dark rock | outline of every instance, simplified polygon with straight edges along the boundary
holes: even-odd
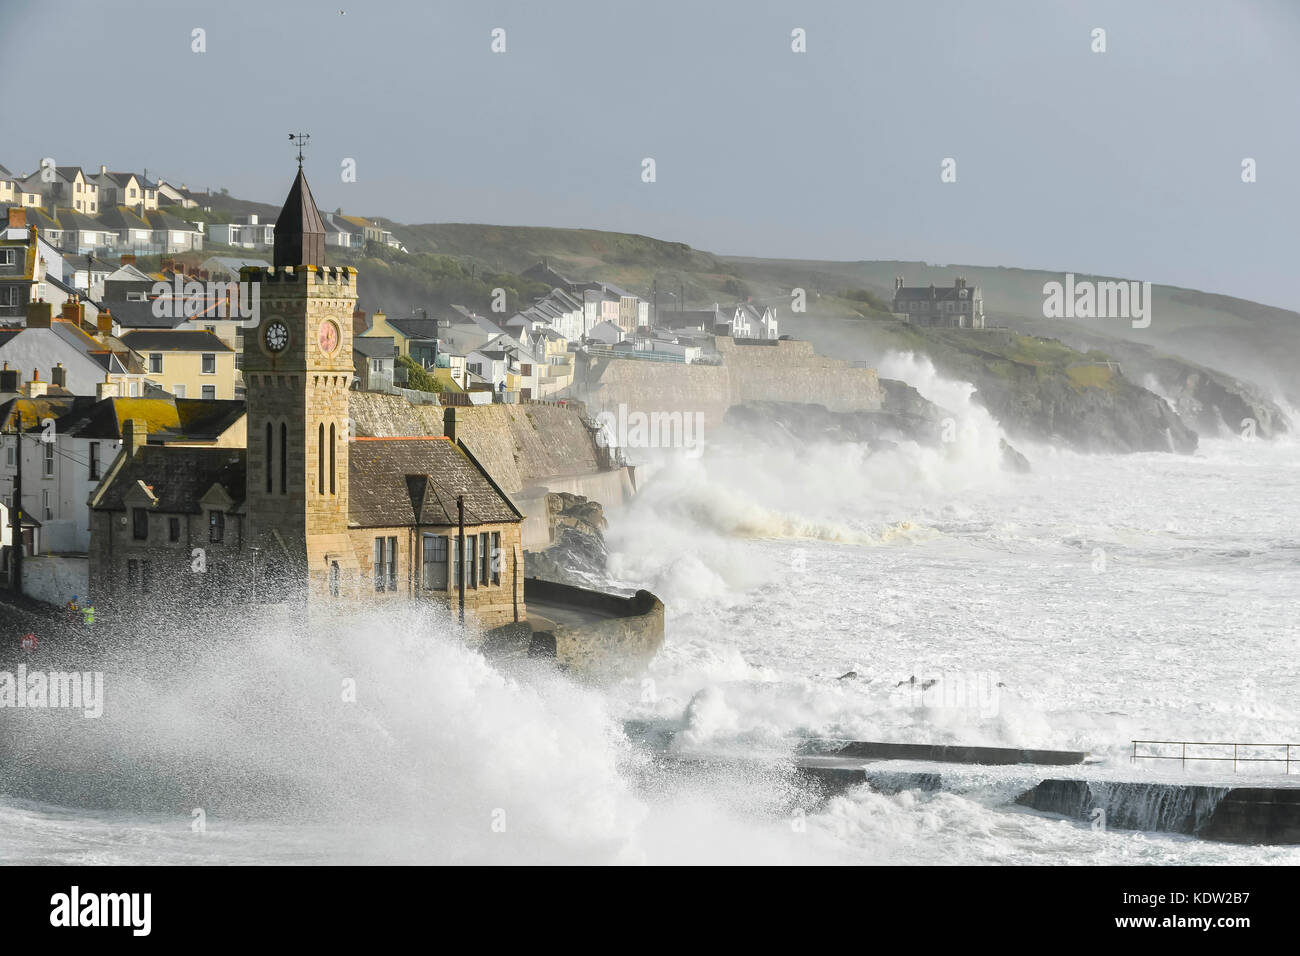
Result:
[[[1002,454],[1002,463],[1004,468],[1021,473],[1026,473],[1031,471],[1030,463],[1025,457],[1004,439],[1000,439],[999,443]]]
[[[604,578],[608,555],[602,533],[607,524],[601,504],[581,496],[562,492],[548,494],[546,499],[548,522],[552,535],[552,544],[540,552],[524,551],[525,576],[567,584],[589,585]]]

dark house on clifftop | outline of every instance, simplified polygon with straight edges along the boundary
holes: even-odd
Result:
[[[938,287],[932,284],[927,287],[905,287],[903,276],[896,278],[892,311],[914,324],[935,327],[983,329],[985,325],[981,286],[968,286],[966,278],[955,278],[953,287]]]

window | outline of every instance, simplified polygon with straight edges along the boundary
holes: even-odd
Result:
[[[331,423],[329,431],[330,442],[329,453],[329,471],[330,481],[329,488],[331,496],[336,494],[336,430],[335,425]]]
[[[216,333],[216,325],[205,325],[204,327],[206,331],[215,335]],[[215,356],[214,359],[215,362]]]
[[[287,494],[287,424],[282,423],[280,427],[280,494]]]
[[[318,494],[324,495],[325,442],[325,438],[324,423],[318,425],[318,479],[317,488]]]
[[[500,532],[493,532],[491,536],[492,542],[492,563],[491,567],[492,571],[491,580],[494,585],[500,584],[502,557],[500,545]]]
[[[16,250],[12,248],[0,249],[0,264],[9,265],[14,265],[16,262]]]
[[[474,588],[478,587],[477,568],[477,537],[473,535],[468,535],[465,540],[466,588]]]
[[[265,481],[266,489],[265,489],[268,494],[272,492],[273,432],[273,427],[271,423],[267,422],[265,428],[265,461],[266,477]]]
[[[132,513],[133,527],[133,539],[138,540],[148,540],[148,513],[146,509],[142,508],[134,508]]]
[[[216,400],[216,386],[204,385],[202,388],[202,399],[207,400]]]
[[[224,513],[218,510],[211,510],[209,513],[209,537],[210,543],[222,543],[224,539]]]
[[[137,190],[134,188],[130,188],[128,191],[128,197],[134,199],[136,196]]]
[[[53,516],[50,504],[51,499],[49,490],[42,491],[42,511],[44,520],[52,520]]]
[[[6,464],[13,467],[16,463],[16,458],[14,446],[8,446],[6,449]]]
[[[136,381],[131,381],[129,385],[129,397],[138,397],[139,393],[139,383]]]
[[[202,353],[201,358],[201,370],[202,374],[216,374],[216,357],[215,353]]]
[[[397,537],[376,537],[374,541],[374,585],[377,592],[397,590],[396,555]]]
[[[182,383],[177,383],[172,386],[173,395],[178,398],[186,398],[186,386]]]
[[[174,543],[180,541],[181,531],[180,519],[177,517],[170,517],[168,520],[168,527],[169,541]]]
[[[490,568],[491,556],[489,544],[490,538],[488,533],[482,533],[479,540],[480,562],[480,580],[485,587],[490,579]]]
[[[428,533],[424,533],[422,543],[423,571],[422,585],[425,589],[444,590],[448,588],[448,537]]]
[[[43,442],[44,454],[43,473],[45,478],[54,477],[54,456],[55,450],[53,442]]]
[[[153,374],[160,374],[163,370],[163,357],[162,353],[149,353],[149,371]]]
[[[372,359],[372,371],[377,373],[383,371],[383,359]]]

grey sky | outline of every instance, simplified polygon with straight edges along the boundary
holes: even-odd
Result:
[[[311,132],[307,171],[320,206],[410,222],[453,221],[588,227],[643,233],[723,253],[799,258],[895,258],[1096,272],[1176,284],[1300,308],[1296,269],[1300,144],[1300,3],[1295,0],[1100,0],[724,2],[585,0],[468,3],[145,0],[131,3],[0,0],[0,55],[9,84],[0,139],[0,163],[26,173],[48,154],[61,164],[139,169],[252,199],[280,202],[294,170],[288,131]],[[1242,158],[1258,161],[1258,183],[1241,183]],[[945,156],[959,163],[956,184],[939,182]],[[1106,28],[1108,52],[1090,52],[1092,28]],[[642,157],[657,160],[657,183],[640,181]],[[806,29],[808,53],[791,53],[790,32]],[[207,53],[191,53],[192,28],[207,30]],[[494,27],[506,29],[507,53],[488,50]],[[357,183],[339,181],[344,157],[357,160]]]

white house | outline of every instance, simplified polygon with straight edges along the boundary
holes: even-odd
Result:
[[[624,339],[624,331],[615,321],[603,320],[591,328],[586,337],[594,343],[613,346]]]
[[[209,242],[247,249],[259,250],[271,248],[274,244],[274,224],[261,223],[257,214],[250,214],[233,223],[212,223],[207,226],[207,238]]]

